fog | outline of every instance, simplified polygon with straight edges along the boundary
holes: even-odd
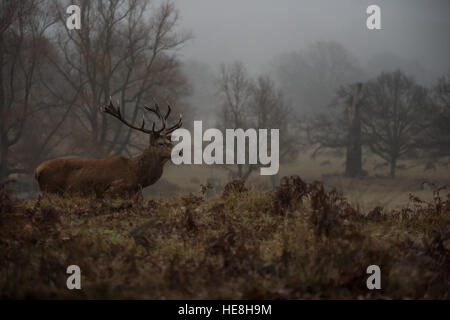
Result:
[[[313,1],[281,0],[231,0],[227,1],[213,0],[176,0],[175,3],[179,10],[181,18],[179,24],[181,28],[191,31],[194,37],[181,51],[181,57],[187,60],[197,60],[216,68],[221,63],[225,63],[235,60],[241,60],[252,73],[269,72],[272,61],[278,55],[304,49],[316,41],[335,41],[340,43],[359,60],[363,68],[375,56],[384,56],[383,63],[387,64],[386,69],[390,69],[398,56],[407,65],[414,66],[413,70],[406,70],[422,82],[431,81],[449,67],[450,39],[448,32],[450,28],[450,2],[446,0],[426,1],[409,0],[389,1],[346,0],[338,1],[331,0]],[[381,11],[381,22],[382,30],[367,30],[366,25],[366,8],[372,4],[380,5]],[[384,67],[372,64],[374,74]]]
[[[449,299],[450,219],[450,0],[36,0],[16,1],[0,0],[0,299],[276,299]],[[180,315],[211,315],[212,307],[186,306],[169,310]],[[272,314],[270,302],[244,309],[251,314]],[[243,314],[242,308],[223,307],[223,314]]]

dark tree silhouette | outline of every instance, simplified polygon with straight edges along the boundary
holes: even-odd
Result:
[[[44,152],[50,154],[52,149],[62,140],[54,139],[62,123],[67,116],[67,106],[62,110],[54,102],[49,100],[44,82],[52,82],[52,75],[49,71],[46,58],[53,53],[53,46],[48,37],[47,32],[54,22],[47,9],[47,2],[40,0],[28,1],[2,1],[0,5],[0,181],[12,174],[29,174],[33,172],[33,165],[37,163],[44,157]],[[30,134],[35,128],[40,128],[38,133]],[[36,152],[30,152],[34,147]]]
[[[434,166],[435,161],[436,162],[442,161],[442,164],[448,165],[450,154],[450,70],[445,74],[439,78],[437,84],[432,89],[431,94],[432,102],[426,114],[426,119],[429,121],[424,122],[423,130],[424,134],[420,146],[425,153],[425,158],[427,158],[429,166]]]
[[[336,98],[331,104],[334,108],[325,113],[321,113],[313,117],[308,127],[308,134],[309,142],[316,147],[313,156],[325,149],[346,150],[345,175],[351,177],[358,177],[364,175],[362,167],[362,146],[361,113],[359,100],[361,92],[362,84],[359,83],[345,87],[343,85],[337,92]]]
[[[429,106],[429,97],[427,89],[419,85],[411,78],[399,71],[389,73],[383,73],[378,77],[363,84],[361,91],[357,94],[361,85],[341,87],[332,105],[346,105],[346,112],[340,109],[317,115],[310,124],[309,133],[310,142],[316,145],[315,153],[323,149],[341,150],[346,149],[346,175],[352,177],[364,175],[362,167],[362,150],[365,145],[372,153],[380,157],[390,165],[390,176],[394,179],[399,160],[406,159],[418,158],[419,147],[423,141],[426,110]]]
[[[359,101],[359,95],[363,84],[359,83],[355,85],[355,91],[353,95],[351,103],[348,107],[349,128],[348,130],[345,175],[351,177],[355,177],[362,176],[364,173],[362,167],[362,146],[361,123],[361,113]]]
[[[390,177],[395,178],[398,161],[404,158],[412,158],[417,157],[418,143],[423,133],[421,127],[424,117],[424,111],[429,102],[427,90],[423,87],[415,83],[415,81],[400,71],[388,73],[383,73],[375,79],[366,83],[364,86],[360,102],[362,110],[361,117],[363,132],[367,144],[372,152],[390,164]]]
[[[74,135],[74,153],[87,154],[94,157],[103,157],[111,155],[130,154],[130,146],[138,147],[141,136],[134,134],[132,130],[112,121],[99,112],[98,107],[108,102],[110,97],[119,102],[122,112],[131,122],[135,122],[143,115],[140,111],[144,105],[155,100],[161,103],[171,103],[178,111],[186,106],[178,99],[189,93],[189,88],[181,70],[180,64],[176,52],[190,37],[188,33],[178,32],[176,26],[178,19],[178,11],[171,2],[163,2],[157,6],[143,0],[92,1],[80,0],[82,28],[75,32],[66,28],[65,22],[66,16],[65,11],[70,1],[58,2],[56,6],[60,29],[56,40],[59,56],[51,60],[55,68],[68,88],[66,92],[78,92],[74,118],[75,122]]]

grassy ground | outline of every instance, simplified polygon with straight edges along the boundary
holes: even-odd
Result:
[[[257,188],[248,189],[238,182],[228,185],[223,193],[207,200],[200,192],[170,198],[154,197],[148,200],[118,201],[47,197],[37,200],[16,200],[4,192],[0,194],[0,298],[98,298],[207,299],[222,298],[243,299],[380,298],[429,298],[450,299],[450,195],[445,190],[429,191],[429,202],[413,196],[400,208],[373,207],[369,210],[362,209],[339,193],[316,182],[307,184],[297,177],[283,179],[277,190],[261,191]],[[82,290],[67,290],[65,269],[72,264],[80,266],[82,274]],[[366,286],[366,267],[374,264],[381,267],[382,290],[369,291]]]

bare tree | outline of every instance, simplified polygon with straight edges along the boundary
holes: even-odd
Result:
[[[329,154],[341,157],[350,153],[345,151],[349,146],[350,126],[350,122],[353,112],[351,112],[353,99],[352,96],[352,86],[341,86],[335,95],[334,99],[329,104],[326,112],[321,112],[315,115],[309,117],[306,127],[308,143],[313,147],[312,158],[314,158],[320,154]]]
[[[0,164],[0,180],[5,179],[11,174],[31,173],[34,164],[40,161],[42,153],[36,152],[29,153],[25,146],[31,144],[38,150],[46,150],[51,151],[57,144],[54,138],[67,113],[53,105],[46,97],[46,92],[42,82],[42,75],[48,80],[49,76],[46,72],[46,57],[53,53],[53,47],[47,36],[48,31],[55,21],[48,13],[47,7],[47,1],[31,0],[29,1],[5,1],[1,2],[0,19],[0,150],[1,155]],[[36,129],[36,119],[42,119],[44,112],[51,121],[49,122],[38,120],[41,125],[39,135],[30,135],[31,130]]]
[[[354,93],[351,102],[348,107],[349,129],[347,144],[346,165],[345,175],[351,177],[355,177],[362,176],[364,173],[362,167],[362,144],[361,121],[361,113],[359,101],[359,95],[363,84],[359,83],[355,85]]]
[[[437,83],[432,89],[431,94],[432,102],[426,113],[423,129],[424,135],[420,143],[420,148],[424,151],[428,166],[434,166],[434,163],[442,161],[442,164],[449,165],[450,149],[450,69],[448,72],[439,78]]]
[[[280,147],[279,154],[280,162],[285,162],[294,159],[297,155],[299,150],[302,145],[302,140],[296,132],[299,126],[299,124],[292,115],[290,106],[286,102],[282,92],[276,89],[274,82],[267,76],[261,76],[254,80],[249,76],[243,64],[238,61],[228,66],[222,66],[218,83],[222,102],[222,118],[219,125],[223,128],[240,128],[245,129],[249,128],[260,129],[279,129],[280,139]],[[236,167],[228,167],[232,175],[244,180],[248,178],[253,171],[260,167],[260,164],[237,164]],[[271,183],[275,184],[274,176]]]
[[[400,71],[388,73],[383,73],[374,80],[367,82],[364,86],[360,102],[364,111],[361,118],[363,131],[367,144],[372,152],[390,164],[390,177],[395,178],[398,161],[403,158],[412,158],[417,157],[418,142],[422,136],[421,124],[424,118],[424,111],[429,102],[427,90],[416,84],[414,80]]]
[[[87,153],[96,158],[124,153],[130,154],[129,146],[138,146],[140,140],[132,141],[134,131],[113,122],[98,111],[98,107],[106,103],[110,96],[119,101],[123,114],[134,123],[140,115],[139,111],[145,101],[166,101],[184,107],[182,103],[177,101],[180,96],[186,95],[189,91],[186,81],[180,71],[180,63],[177,59],[176,52],[189,38],[189,34],[181,34],[176,31],[178,13],[172,2],[165,2],[158,6],[143,0],[90,1],[80,0],[82,26],[80,30],[68,30],[62,22],[56,40],[61,59],[53,58],[52,63],[72,92],[79,92],[76,99],[74,135],[78,143],[74,151],[81,153]],[[58,2],[56,6],[59,20],[65,22],[65,9],[69,2],[62,3]]]
[[[244,65],[241,62],[237,61],[228,66],[221,65],[220,74],[219,78],[217,82],[222,101],[222,114],[225,124],[234,128],[238,128],[249,125],[249,116],[248,105],[252,87],[252,81]]]
[[[279,129],[279,159],[280,163],[286,163],[295,160],[300,150],[306,146],[306,139],[303,121],[293,114],[291,106],[286,100],[282,91],[276,88],[272,79],[268,76],[259,76],[251,89],[251,94],[249,103],[249,107],[252,117],[252,126],[256,129]],[[278,182],[278,175],[271,175],[272,186],[275,187]],[[259,166],[249,166],[249,173]]]
[[[349,177],[359,177],[364,175],[365,173],[362,167],[362,142],[361,119],[361,113],[359,99],[362,84],[358,83],[347,87],[343,86],[338,90],[336,99],[332,102],[332,106],[339,111],[325,113],[321,113],[313,117],[311,122],[308,127],[309,139],[310,143],[316,147],[313,156],[323,149],[346,149],[345,175]],[[343,104],[343,108],[339,107]]]
[[[241,62],[237,61],[229,65],[221,65],[219,78],[217,79],[218,92],[222,101],[221,108],[222,117],[219,121],[219,125],[222,129],[231,128],[250,128],[251,124],[250,120],[251,116],[249,109],[249,102],[252,86],[252,81],[244,65]],[[237,164],[237,173],[231,168],[225,167],[230,170],[230,175],[235,175],[241,179],[247,179],[253,169],[250,168],[250,166],[242,164]]]
[[[400,71],[389,73],[383,73],[376,78],[361,85],[341,87],[337,94],[337,98],[332,104],[339,105],[343,103],[347,107],[333,110],[326,114],[322,113],[313,118],[310,125],[309,132],[310,143],[317,145],[314,155],[322,149],[341,150],[346,150],[346,175],[353,177],[363,175],[362,162],[362,155],[364,146],[374,154],[386,161],[390,167],[390,176],[394,179],[399,159],[418,159],[419,142],[423,140],[425,111],[429,104],[428,94],[426,89],[416,84],[414,80]]]

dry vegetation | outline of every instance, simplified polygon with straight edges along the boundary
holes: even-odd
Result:
[[[145,201],[138,197],[132,201],[81,199],[41,198],[37,200],[16,200],[3,190],[0,196],[0,298],[113,298],[190,299],[223,298],[242,299],[379,298],[429,298],[450,299],[450,196],[444,189],[432,191],[434,200],[426,202],[411,194],[409,205],[399,210],[390,210],[378,207],[364,213],[353,206],[337,190],[327,190],[320,182],[306,183],[296,176],[283,178],[277,190],[262,192],[245,186],[239,182],[230,183],[219,196],[206,200],[200,192],[173,199],[155,198]],[[369,291],[366,287],[366,267],[373,264],[380,265],[382,272],[382,291]],[[72,264],[78,264],[82,271],[82,291],[66,289],[66,267]]]

